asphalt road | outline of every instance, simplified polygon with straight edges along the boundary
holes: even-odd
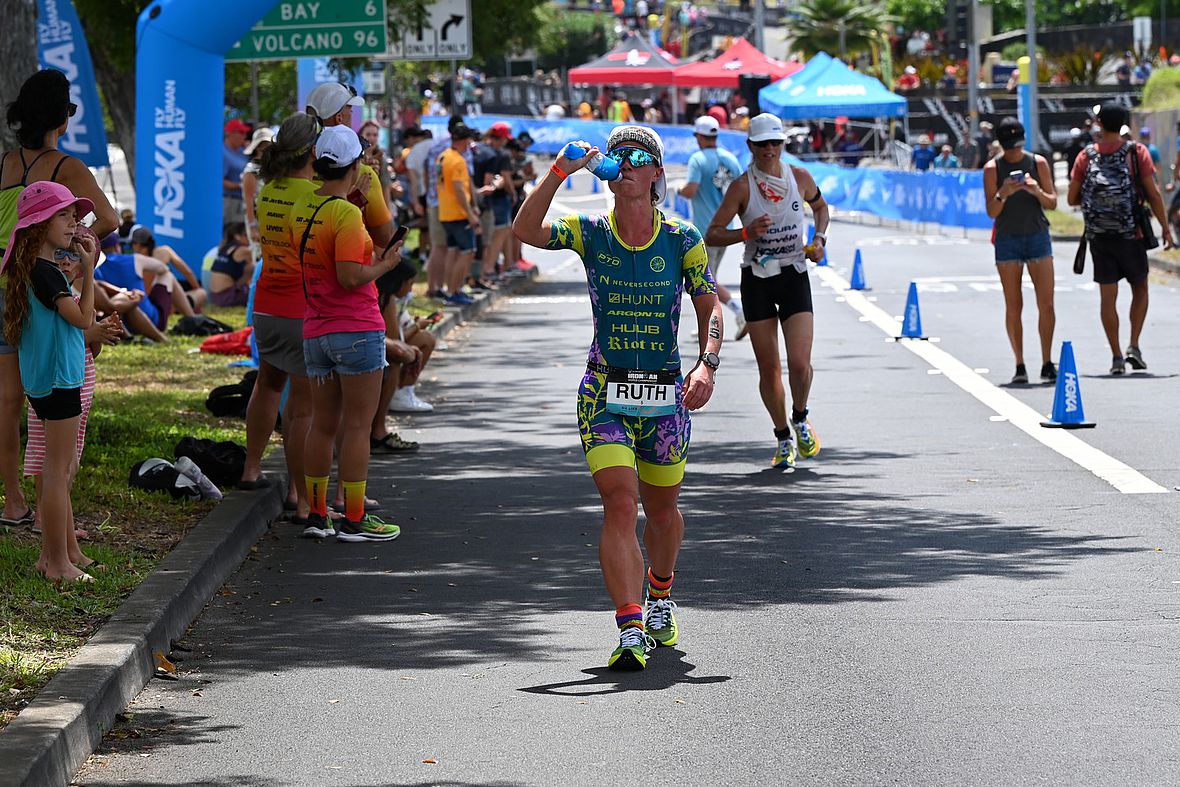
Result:
[[[1048,446],[1017,426],[1020,402],[1047,413],[1054,393],[1048,386],[1004,387],[1012,372],[999,293],[987,243],[838,223],[831,233],[832,271],[813,274],[817,319],[813,416],[824,450],[788,475],[767,467],[774,446],[748,342],[726,342],[715,400],[694,419],[694,442],[682,499],[688,533],[676,584],[682,645],[658,652],[645,673],[612,674],[602,667],[614,641],[613,619],[595,562],[599,506],[577,439],[573,400],[591,330],[582,269],[569,255],[537,253],[547,276],[533,294],[514,299],[451,339],[421,393],[438,406],[407,429],[424,447],[416,457],[375,460],[370,488],[405,530],[391,545],[351,545],[302,541],[290,525],[277,525],[193,627],[179,682],[152,682],[78,779],[85,785],[612,784],[626,782],[701,784],[1175,783],[1180,777],[1177,695],[1180,601],[1176,524],[1180,299],[1174,286],[1157,285],[1142,345],[1151,373],[1111,379],[1092,286],[1068,272],[1074,249],[1059,243],[1058,338],[1075,342],[1085,411],[1099,426]],[[887,337],[864,309],[900,316],[910,280],[920,282],[922,315],[938,363]],[[859,243],[874,301],[861,301],[839,289]],[[1127,494],[1090,466],[1107,467],[1125,464],[1136,483],[1161,493]],[[1031,370],[1039,362],[1031,297],[1025,321]],[[601,204],[576,191],[559,197],[585,211]],[[723,264],[722,281],[737,280],[736,249]]]

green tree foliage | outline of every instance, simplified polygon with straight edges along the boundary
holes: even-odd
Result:
[[[796,7],[798,17],[792,27],[793,47],[810,56],[822,50],[838,57],[841,53],[841,38],[844,44],[844,52],[850,56],[870,50],[875,32],[884,30],[890,20],[883,7],[874,3],[854,0],[807,0]]]
[[[1144,87],[1142,108],[1150,110],[1180,109],[1180,68],[1158,68],[1153,71]]]
[[[1036,0],[1035,10],[1038,28],[1072,25],[1100,25],[1129,20],[1133,17],[1141,15],[1159,17],[1160,7],[1158,0],[1137,0],[1130,2],[1123,0]],[[991,0],[995,30],[1003,31],[1025,28],[1025,0]],[[1169,18],[1180,11],[1180,0],[1167,0]]]
[[[554,6],[546,6],[539,9],[538,15],[540,19],[536,45],[538,67],[547,71],[579,66],[599,56],[610,48],[614,40],[613,23],[610,16],[603,14],[567,13]]]
[[[923,30],[929,31],[945,28],[947,17],[947,0],[886,0],[885,9],[889,16],[908,33],[915,30]]]
[[[297,78],[295,61],[279,61],[258,64],[258,90],[259,118],[250,118],[264,124],[277,125],[288,115],[296,110]],[[251,68],[249,63],[234,62],[226,64],[225,79],[225,104],[228,110],[236,110],[238,115],[244,117],[250,115],[251,101]]]

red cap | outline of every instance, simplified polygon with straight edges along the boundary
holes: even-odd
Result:
[[[512,137],[511,127],[506,122],[497,122],[492,124],[488,130],[488,134],[494,137],[504,139],[508,139]]]
[[[235,118],[226,123],[224,129],[224,133],[228,134],[233,133],[241,133],[246,134],[250,133],[250,127],[243,121]]]

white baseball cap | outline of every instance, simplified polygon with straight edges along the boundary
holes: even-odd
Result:
[[[331,118],[338,113],[346,106],[364,106],[364,99],[358,96],[352,87],[339,83],[322,83],[311,91],[307,99],[307,111],[324,120]]]
[[[763,113],[749,120],[748,138],[750,142],[758,142],[770,140],[785,141],[786,137],[781,119],[771,113]]]
[[[320,134],[315,144],[315,155],[317,159],[325,158],[331,161],[338,167],[348,167],[359,158],[363,150],[361,140],[353,130],[346,126],[332,126],[324,129]]]
[[[696,119],[694,126],[694,133],[698,135],[710,137],[715,137],[719,135],[720,127],[718,122],[713,116],[705,115]]]

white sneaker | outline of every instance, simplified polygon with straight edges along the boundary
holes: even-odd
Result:
[[[175,461],[174,466],[178,472],[195,483],[200,490],[203,499],[222,500],[224,495],[215,484],[205,476],[201,470],[190,457],[182,456]]]
[[[425,413],[434,411],[433,405],[418,398],[412,388],[400,388],[394,395],[391,401],[389,409],[391,412],[408,413]]]

